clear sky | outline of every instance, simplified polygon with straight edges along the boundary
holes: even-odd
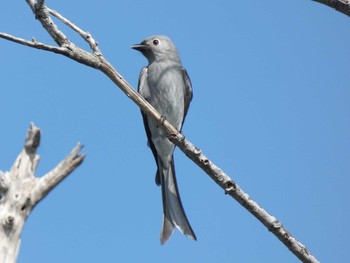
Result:
[[[147,63],[145,58],[129,47],[152,34],[167,34],[175,43],[192,80],[194,96],[184,127],[185,136],[229,175],[258,203],[277,219],[322,262],[347,262],[349,249],[350,113],[349,63],[350,59],[350,22],[348,17],[313,1],[196,1],[82,1],[47,1],[47,5],[92,34],[97,40],[104,55],[127,80],[136,88],[139,71]],[[53,191],[34,209],[25,226],[18,263],[51,262],[222,262],[298,262],[297,258],[256,219],[220,189],[209,177],[176,149],[175,162],[182,202],[199,241],[193,242],[176,231],[166,246],[160,246],[159,238],[162,216],[161,192],[154,183],[155,163],[147,144],[139,109],[102,73],[58,55],[21,46],[1,39],[0,138],[0,170],[8,170],[22,148],[26,130],[32,120],[43,131],[40,149],[41,160],[36,175],[41,176],[52,169],[79,142],[85,145],[83,152],[88,153],[84,163]],[[54,44],[24,1],[3,1],[0,11],[0,30],[23,38]],[[87,47],[76,35],[59,24],[73,41],[82,46]]]

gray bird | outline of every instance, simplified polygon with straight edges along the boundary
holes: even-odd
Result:
[[[180,132],[192,98],[192,89],[190,80],[186,70],[183,67],[179,55],[175,46],[171,40],[166,36],[156,35],[147,38],[139,44],[131,46],[132,48],[141,52],[147,59],[149,63],[147,67],[142,68],[139,78],[138,89],[139,93],[165,118]],[[141,111],[149,145],[155,158],[157,166],[156,178],[155,179],[157,185],[161,185],[163,206],[163,222],[160,237],[161,244],[164,244],[171,236],[175,227],[191,239],[196,240],[196,237],[190,225],[182,205],[176,180],[173,154],[175,146],[166,136],[165,132],[158,125],[155,121]]]

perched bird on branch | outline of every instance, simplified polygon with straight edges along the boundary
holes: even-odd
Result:
[[[147,59],[149,63],[147,67],[142,68],[139,78],[138,89],[139,93],[168,121],[180,132],[192,98],[192,89],[190,80],[186,70],[182,65],[178,52],[174,44],[167,36],[156,35],[147,38],[139,44],[133,45],[132,48],[141,52]],[[180,197],[176,179],[173,154],[175,146],[167,137],[162,128],[158,126],[157,122],[142,112],[142,115],[149,145],[154,156],[157,166],[156,178],[155,180],[157,185],[161,185],[163,206],[163,223],[160,238],[161,244],[164,244],[171,236],[175,227],[180,230],[183,234],[196,241],[196,238],[185,213]]]

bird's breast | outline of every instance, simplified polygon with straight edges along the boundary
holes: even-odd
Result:
[[[149,66],[147,73],[147,81],[149,92],[149,98],[147,99],[152,106],[173,125],[180,130],[184,114],[184,83],[180,69],[178,65],[169,64],[165,63],[156,63]]]

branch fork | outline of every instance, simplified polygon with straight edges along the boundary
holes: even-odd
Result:
[[[40,143],[40,129],[31,123],[26,135],[25,143],[23,149],[8,172],[0,172],[0,262],[5,263],[11,263],[16,261],[21,239],[21,235],[24,224],[28,216],[34,207],[59,183],[81,164],[86,154],[79,154],[82,146],[78,144],[67,157],[51,171],[42,177],[35,177],[35,173],[40,157],[36,153]]]

